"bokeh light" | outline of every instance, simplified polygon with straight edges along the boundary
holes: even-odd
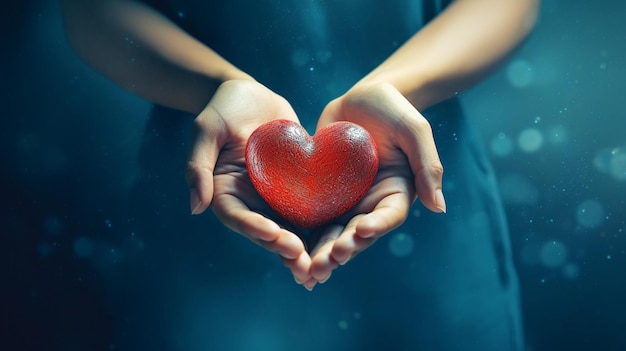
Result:
[[[53,255],[54,251],[54,244],[50,242],[46,241],[41,241],[37,246],[37,250],[38,254],[42,257],[49,257]]]
[[[626,180],[626,147],[620,147],[612,150],[611,154],[610,171],[611,176],[617,180],[624,181]]]
[[[509,174],[501,177],[499,185],[502,196],[505,202],[515,205],[534,205],[537,201],[539,196],[539,192],[536,186],[530,182],[527,178],[519,174]]]
[[[293,65],[297,67],[301,67],[305,65],[307,63],[311,61],[311,58],[308,52],[303,49],[295,49],[291,54],[291,61]]]
[[[562,273],[565,278],[570,280],[578,278],[580,274],[580,269],[577,263],[569,262],[562,267]]]
[[[83,258],[88,258],[92,256],[94,251],[95,247],[93,240],[89,238],[85,237],[79,237],[74,240],[73,247],[74,254],[78,257]]]
[[[348,329],[348,322],[345,320],[340,320],[338,323],[338,325],[339,329],[344,330]]]
[[[538,151],[542,147],[543,143],[543,137],[542,133],[538,130],[533,128],[524,129],[520,134],[518,138],[518,144],[521,150],[530,153]]]
[[[491,140],[490,144],[490,148],[492,152],[495,156],[503,157],[511,154],[513,150],[513,142],[510,137],[508,137],[505,133],[501,132]]]
[[[562,144],[566,142],[568,133],[566,127],[562,125],[556,125],[552,127],[551,127],[548,133],[548,134],[547,138],[550,143],[555,144]]]
[[[522,88],[526,87],[530,85],[534,82],[534,76],[532,67],[530,63],[522,59],[518,59],[513,61],[507,66],[506,71],[506,75],[508,80],[511,85],[515,87]]]
[[[595,200],[586,200],[578,205],[576,211],[576,218],[578,223],[584,227],[589,228],[596,228],[603,222],[605,214],[604,207],[599,201]]]
[[[399,257],[403,257],[409,255],[413,250],[414,242],[413,238],[409,235],[403,232],[397,232],[390,237],[389,244],[389,249],[392,255]]]
[[[46,233],[50,235],[57,235],[61,233],[63,229],[63,224],[60,219],[56,216],[51,215],[46,218],[43,223],[43,228]]]
[[[566,262],[567,258],[568,251],[566,247],[561,241],[551,240],[544,243],[541,247],[539,253],[539,257],[541,262],[545,267],[550,268],[557,268],[562,266]]]
[[[593,164],[597,171],[604,174],[609,174],[611,166],[612,150],[607,148],[604,148],[596,153],[593,160]]]
[[[626,147],[616,147],[614,148],[604,148],[597,152],[593,160],[593,165],[600,173],[607,174],[616,180],[621,181],[626,181]]]

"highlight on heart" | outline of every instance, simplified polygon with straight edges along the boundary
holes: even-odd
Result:
[[[251,135],[247,143],[245,155],[247,168],[251,182],[260,195],[277,214],[296,227],[303,229],[313,229],[336,219],[356,205],[367,193],[372,185],[377,174],[379,162],[377,146],[369,132],[355,123],[342,121],[333,123],[319,130],[312,138],[299,123],[283,119],[277,119],[259,126]]]

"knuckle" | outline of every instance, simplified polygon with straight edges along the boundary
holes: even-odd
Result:
[[[438,178],[441,178],[443,175],[444,169],[442,163],[438,160],[433,160],[430,166],[430,171],[432,175]]]
[[[428,120],[424,116],[418,115],[420,116],[410,118],[406,123],[412,126],[413,133],[417,136],[421,137],[425,137],[429,136],[432,137],[432,127]]]
[[[198,178],[202,168],[197,162],[190,160],[191,161],[187,161],[184,171],[184,176],[188,184],[189,185],[194,185]]]

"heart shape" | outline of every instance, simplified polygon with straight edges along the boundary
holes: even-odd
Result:
[[[280,119],[268,122],[258,127],[251,135],[246,146],[246,165],[251,182],[261,196],[273,210],[290,223],[301,229],[312,229],[334,220],[349,210],[363,198],[371,187],[377,173],[379,164],[377,147],[371,135],[363,128],[351,122],[335,122],[321,129],[312,138],[298,122]]]

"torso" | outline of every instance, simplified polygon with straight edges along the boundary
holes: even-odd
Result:
[[[428,2],[405,0],[386,2],[375,0],[353,1],[299,0],[264,0],[252,1],[242,0],[214,1],[187,0],[183,1],[152,1],[183,28],[240,68],[288,100],[294,108],[307,128],[316,121],[319,114],[327,103],[344,92],[386,58],[411,36],[418,31],[437,10],[439,1]]]

